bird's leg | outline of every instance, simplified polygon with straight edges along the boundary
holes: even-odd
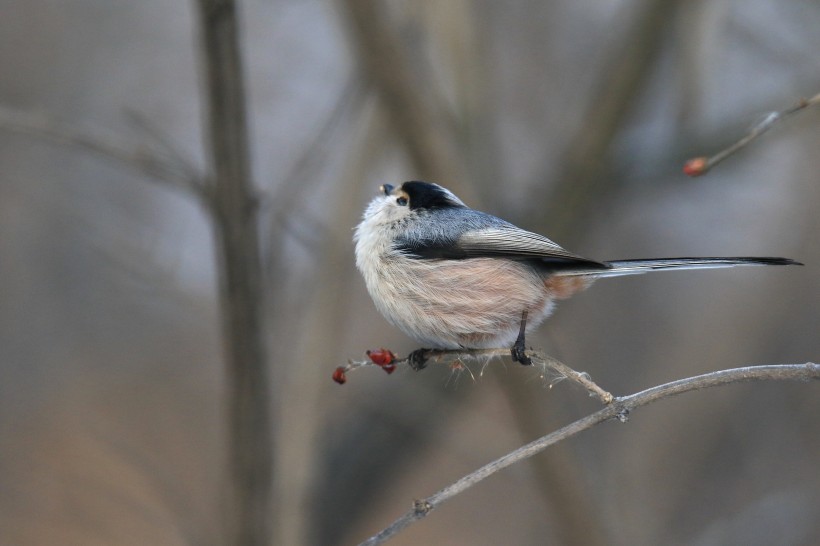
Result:
[[[407,360],[408,363],[411,368],[416,371],[419,371],[427,367],[426,363],[429,357],[428,358],[429,349],[422,348],[413,351],[408,355]]]
[[[518,362],[524,365],[532,365],[532,360],[526,355],[525,340],[525,334],[528,312],[526,309],[522,313],[519,334],[514,344],[510,349],[513,362]]]

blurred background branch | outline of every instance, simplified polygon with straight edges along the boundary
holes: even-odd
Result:
[[[539,202],[542,217],[549,218],[549,232],[558,240],[565,240],[577,227],[577,219],[587,216],[591,201],[611,191],[613,181],[606,173],[611,164],[611,145],[633,111],[633,106],[641,100],[643,89],[663,49],[679,7],[687,2],[676,0],[641,0],[631,7],[628,28],[619,36],[620,42],[607,49],[607,59],[573,136],[568,140],[553,187],[547,198]],[[544,176],[540,174],[533,186],[543,185]]]
[[[0,128],[15,132],[49,140],[58,144],[75,147],[97,155],[105,159],[112,160],[127,168],[135,170],[151,180],[202,200],[206,199],[207,188],[201,175],[164,142],[154,135],[153,144],[159,145],[160,150],[150,150],[132,143],[127,143],[110,135],[104,135],[99,131],[81,130],[73,125],[58,121],[45,115],[15,110],[7,107],[0,106]]]
[[[447,122],[448,117],[443,104],[434,100],[439,94],[435,92],[436,81],[420,56],[409,57],[398,28],[389,21],[390,4],[365,0],[344,0],[343,5],[351,27],[351,34],[365,75],[377,90],[395,134],[399,136],[414,166],[414,171],[419,179],[444,181],[459,194],[470,200],[476,197],[471,186],[464,183],[466,173],[453,129]]]
[[[237,8],[234,0],[198,0],[201,31],[202,60],[205,74],[204,82],[206,130],[205,143],[209,153],[212,171],[213,197],[211,210],[216,234],[221,315],[226,359],[227,383],[229,497],[226,503],[229,544],[263,546],[270,543],[273,517],[272,492],[273,455],[269,379],[264,316],[264,291],[259,244],[258,199],[252,183],[246,107],[246,99]]]

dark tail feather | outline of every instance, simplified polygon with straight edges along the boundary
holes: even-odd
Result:
[[[723,268],[741,266],[797,265],[804,265],[792,259],[773,257],[684,257],[678,258],[623,260],[604,262],[608,269],[601,270],[575,271],[569,270],[555,273],[559,275],[593,275],[597,277],[603,277],[640,274],[653,271],[668,270]]]

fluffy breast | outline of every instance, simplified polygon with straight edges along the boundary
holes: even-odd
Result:
[[[544,289],[543,280],[535,270],[526,264],[509,260],[489,258],[454,260],[427,260],[410,258],[402,254],[390,251],[377,255],[368,252],[377,248],[372,241],[361,239],[357,251],[357,261],[365,279],[368,290],[378,309],[387,319],[425,347],[448,348],[469,347],[473,348],[506,346],[511,344],[517,335],[523,310],[528,310],[528,327],[535,328],[551,311],[551,300]]]

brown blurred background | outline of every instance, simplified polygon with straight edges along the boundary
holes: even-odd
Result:
[[[725,367],[818,360],[820,314],[820,111],[794,117],[699,180],[680,173],[685,158],[717,152],[767,114],[820,91],[820,3],[808,0],[692,1],[338,1],[254,0],[241,3],[255,183],[260,187],[274,414],[276,544],[353,544],[376,532],[421,498],[508,451],[598,407],[568,382],[550,386],[536,371],[500,362],[459,374],[433,367],[422,373],[359,370],[343,388],[330,382],[333,368],[383,345],[403,354],[417,347],[377,314],[353,265],[352,229],[379,184],[426,178],[452,188],[470,204],[547,235],[579,254],[599,259],[708,255],[787,256],[806,262],[806,267],[672,273],[603,281],[562,306],[530,341],[618,394]],[[221,544],[224,479],[224,371],[218,325],[212,225],[194,200],[84,151],[0,129],[0,545]],[[669,400],[635,413],[628,424],[607,423],[473,488],[398,536],[391,544],[683,544],[806,545],[820,543],[820,400],[816,384],[768,384],[728,387]],[[195,165],[203,162],[196,20],[191,1],[0,0],[0,106],[46,116],[151,150],[168,140]]]

